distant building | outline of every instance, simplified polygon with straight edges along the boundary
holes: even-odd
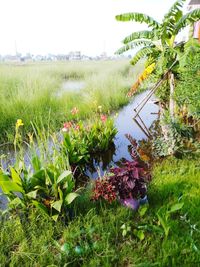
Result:
[[[200,0],[191,0],[188,5],[188,10],[192,10],[198,8],[200,8]]]
[[[3,58],[4,61],[7,62],[11,62],[16,63],[20,62],[21,58],[21,55],[19,54],[15,55],[5,55]]]
[[[196,22],[195,22],[192,30],[192,34],[193,38],[198,39],[200,43],[200,20]],[[191,0],[188,5],[188,10],[191,11],[195,9],[200,8],[200,0]]]
[[[81,60],[81,52],[79,51],[73,51],[68,54],[69,58],[69,60]]]
[[[58,61],[65,61],[69,60],[69,59],[68,55],[60,54],[59,53],[56,57]]]
[[[103,60],[109,59],[108,58],[106,52],[102,52],[101,56],[100,54],[100,59]]]

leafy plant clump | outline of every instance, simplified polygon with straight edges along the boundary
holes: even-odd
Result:
[[[7,198],[8,202],[8,209],[14,213],[20,211],[25,212],[34,207],[40,210],[50,217],[56,221],[60,215],[66,215],[68,207],[78,195],[74,190],[75,188],[75,182],[72,173],[69,169],[62,172],[56,165],[50,165],[45,168],[41,166],[38,158],[35,158],[33,164],[33,172],[29,171],[28,169],[24,167],[17,170],[16,168],[10,167],[10,172],[6,172],[0,171],[0,186],[4,194]]]
[[[121,167],[117,167],[110,170],[112,175],[109,178],[110,184],[114,187],[117,192],[120,199],[135,198],[142,198],[146,196],[147,190],[146,183],[149,179],[149,174],[146,173],[143,167],[139,162],[135,161],[129,161],[127,160]]]
[[[167,138],[166,136],[164,137],[162,131],[158,131],[160,132],[154,139],[152,143],[152,147],[154,156],[157,157],[164,157],[172,154],[175,155],[179,156],[184,154],[185,153],[191,152],[195,150],[195,146],[194,131],[193,127],[190,126],[186,124],[185,123],[181,117],[177,117],[173,121],[166,115],[164,121],[160,122],[163,124],[166,124],[168,129],[167,134]]]
[[[66,217],[67,211],[70,205],[78,195],[75,191],[75,181],[67,159],[61,157],[59,150],[53,143],[51,147],[51,152],[49,146],[47,150],[41,145],[45,139],[44,137],[42,132],[36,133],[36,129],[34,128],[36,136],[37,144],[36,144],[31,135],[30,143],[27,143],[30,149],[29,161],[25,157],[25,152],[23,148],[23,141],[21,131],[21,127],[24,125],[21,119],[18,119],[15,128],[16,132],[14,141],[15,157],[15,164],[9,167],[4,171],[2,166],[0,169],[0,187],[2,190],[8,201],[8,207],[7,211],[18,214],[24,213],[25,214],[31,209],[35,208],[40,210],[44,213],[49,216],[55,221],[61,216]]]
[[[74,165],[79,164],[83,164],[88,162],[91,154],[106,151],[112,143],[115,136],[117,132],[117,130],[114,125],[114,121],[113,118],[107,118],[107,115],[100,114],[95,120],[92,124],[85,125],[82,121],[75,122],[77,121],[72,122],[72,121],[64,123],[63,132],[63,145],[62,149],[64,153],[68,156],[70,164]]]

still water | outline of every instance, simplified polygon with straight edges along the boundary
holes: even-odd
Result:
[[[91,167],[86,170],[86,174],[91,178],[96,178],[98,175],[98,171],[102,175],[108,168],[114,165],[122,158],[126,159],[131,160],[131,157],[128,151],[129,142],[125,136],[125,134],[129,134],[138,141],[149,138],[148,137],[133,119],[135,113],[134,109],[143,99],[149,91],[145,91],[135,97],[131,103],[120,110],[116,119],[115,120],[115,125],[118,131],[118,132],[114,141],[114,146],[110,150],[103,154],[98,157],[99,158],[93,161],[93,168]],[[144,107],[140,113],[140,117],[144,123],[146,128],[145,133],[149,129],[153,122],[157,119],[158,115],[157,116],[158,110],[158,105],[154,104],[155,96],[152,96]]]
[[[85,85],[85,81],[77,80],[68,80],[64,82],[63,83],[57,93],[56,92],[57,97],[62,97],[64,93],[69,92],[78,92],[83,89],[84,89]]]

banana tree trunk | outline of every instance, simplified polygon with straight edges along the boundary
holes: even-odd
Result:
[[[174,93],[175,85],[174,74],[171,72],[170,71],[168,75],[170,87],[170,92],[169,107],[170,116],[173,121],[174,119],[175,111],[174,113],[175,108]]]

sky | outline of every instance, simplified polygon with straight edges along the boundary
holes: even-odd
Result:
[[[121,40],[126,36],[135,31],[146,29],[146,25],[142,25],[134,22],[119,22],[115,20],[115,15],[128,12],[140,12],[145,13],[153,17],[159,21],[176,0],[0,0],[0,55],[13,54],[17,52],[24,54],[28,53],[45,55],[49,53],[56,54],[66,54],[71,51],[81,51],[81,53],[91,56],[99,55],[104,51],[109,55],[113,55],[116,50],[122,46]]]

